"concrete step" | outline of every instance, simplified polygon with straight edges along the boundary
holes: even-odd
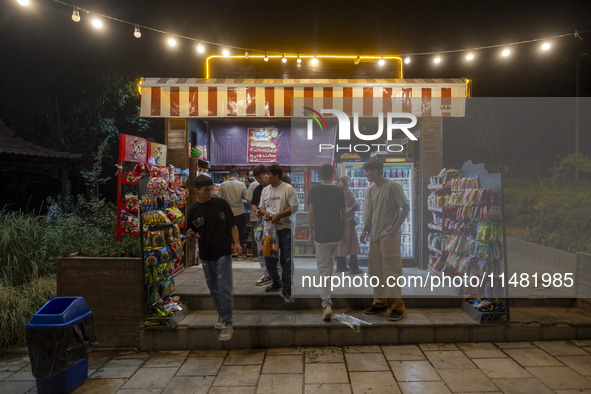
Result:
[[[591,339],[591,314],[575,308],[524,308],[516,307],[511,310],[511,322],[477,323],[460,308],[409,309],[402,320],[395,322],[388,321],[385,315],[366,315],[361,310],[335,309],[333,313],[344,313],[373,324],[361,326],[358,332],[333,318],[332,322],[323,322],[321,309],[307,310],[234,310],[234,335],[230,341],[223,343],[217,341],[218,331],[213,328],[217,318],[217,312],[209,310],[192,312],[174,329],[163,327],[140,327],[141,351],[251,348],[286,346],[336,346],[465,342],[500,342],[554,340]]]

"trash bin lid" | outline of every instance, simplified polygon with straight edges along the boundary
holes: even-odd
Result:
[[[56,297],[45,304],[33,317],[30,323],[26,324],[27,328],[65,328],[73,325],[91,316],[92,312],[88,310],[88,305],[83,297]]]

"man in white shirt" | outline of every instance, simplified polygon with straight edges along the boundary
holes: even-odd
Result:
[[[227,201],[234,215],[234,218],[238,229],[239,235],[240,246],[244,245],[244,240],[246,221],[246,217],[244,207],[244,201],[246,200],[247,194],[246,186],[238,180],[239,172],[237,169],[230,169],[230,178],[219,186],[218,197],[222,198]]]
[[[265,289],[266,293],[281,291],[281,295],[287,303],[291,303],[295,301],[291,296],[293,261],[292,236],[294,226],[292,215],[298,211],[298,201],[296,193],[292,186],[280,180],[283,173],[283,168],[276,163],[268,167],[268,181],[269,185],[263,189],[259,206],[261,215],[262,213],[266,221],[274,225],[279,241],[279,259],[272,257],[265,257],[265,262],[269,276],[271,277],[272,284]],[[282,275],[280,279],[278,268],[278,259],[282,269]]]

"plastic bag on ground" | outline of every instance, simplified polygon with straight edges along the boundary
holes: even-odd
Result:
[[[371,325],[373,324],[365,321],[346,314],[334,314],[333,317],[334,318],[344,324],[345,324],[351,328],[356,332],[360,332],[360,326],[363,324],[367,325]]]

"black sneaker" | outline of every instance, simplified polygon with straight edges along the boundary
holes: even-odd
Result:
[[[265,288],[265,292],[268,293],[274,292],[278,292],[282,290],[282,286],[279,284],[271,284],[271,285]]]
[[[373,305],[364,311],[367,314],[373,314],[386,312],[387,308],[386,306],[380,307]]]
[[[405,313],[394,310],[392,310],[388,316],[388,320],[393,321],[398,321],[402,319],[404,314]]]

